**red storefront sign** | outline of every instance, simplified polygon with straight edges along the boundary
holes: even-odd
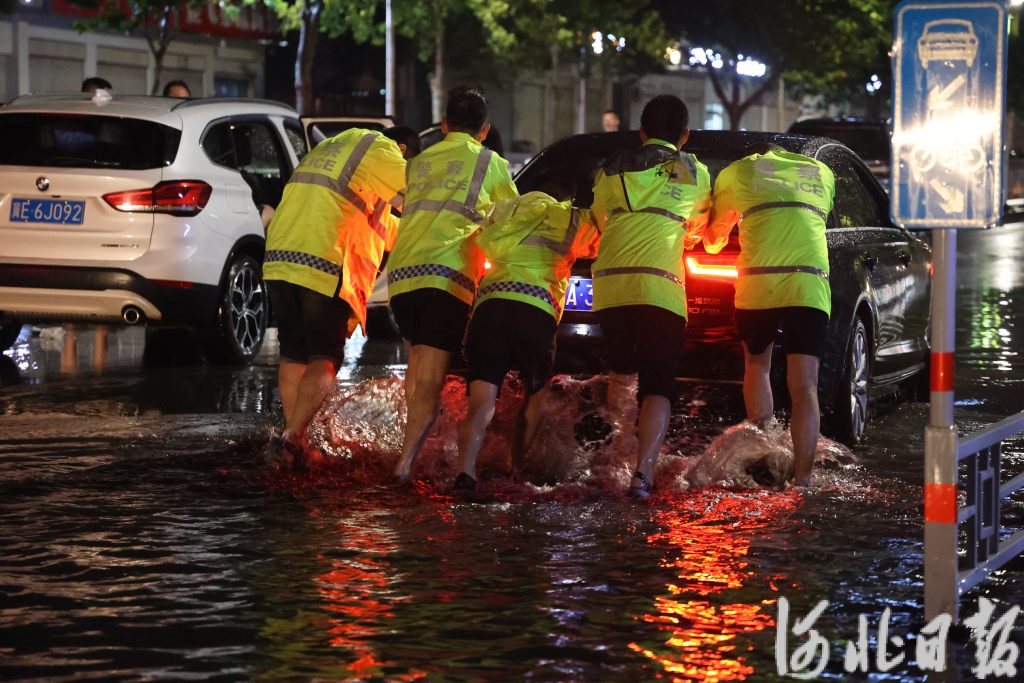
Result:
[[[175,20],[177,29],[184,33],[195,33],[243,39],[253,39],[272,38],[278,35],[278,24],[276,18],[265,5],[239,7],[237,17],[232,21],[217,3],[205,3],[197,7],[186,6],[176,11]],[[98,10],[85,8],[64,0],[52,0],[52,8],[56,13],[81,17],[89,17],[97,14]],[[121,8],[127,15],[131,12],[126,2],[121,2]]]

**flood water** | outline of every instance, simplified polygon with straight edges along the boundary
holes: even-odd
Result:
[[[824,599],[830,603],[813,626],[828,642],[828,664],[821,678],[923,681],[912,636],[922,627],[922,436],[927,404],[886,405],[852,458],[832,457],[806,492],[749,486],[692,486],[686,476],[710,443],[744,416],[738,385],[683,382],[658,477],[659,491],[643,504],[627,499],[629,436],[609,434],[599,415],[601,380],[581,377],[562,379],[541,445],[527,465],[528,482],[510,479],[503,463],[515,387],[507,387],[480,464],[481,488],[471,499],[449,495],[456,459],[454,437],[464,385],[454,378],[445,389],[445,412],[416,469],[422,479],[410,490],[387,483],[400,433],[402,352],[396,344],[356,341],[349,346],[336,393],[312,429],[335,464],[317,476],[275,473],[261,465],[261,451],[278,416],[272,344],[252,368],[228,370],[196,366],[178,339],[145,342],[142,330],[101,330],[84,326],[26,337],[0,360],[0,679],[449,680],[781,680],[776,655],[788,664],[806,638],[793,635],[793,625]],[[957,382],[959,426],[966,433],[1024,408],[1024,280],[1024,228],[961,236]],[[1023,561],[1016,560],[963,600],[962,615],[974,615],[981,595],[997,601],[997,616],[1024,602]],[[868,674],[844,672],[845,643],[858,637],[858,615],[868,615],[872,648]],[[889,634],[904,637],[903,648],[889,645],[887,658],[906,657],[883,672],[874,656],[879,619],[890,608]],[[977,649],[965,629],[950,635],[960,680],[972,680]],[[1024,469],[1024,439],[1004,445],[1004,479]],[[741,456],[756,439],[733,430],[733,447]],[[789,628],[779,633],[779,598],[789,601]],[[1004,508],[1010,522],[1021,522],[1020,499]],[[1010,643],[1024,646],[1024,619],[1018,619]]]

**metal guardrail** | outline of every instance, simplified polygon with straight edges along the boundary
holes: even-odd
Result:
[[[1005,483],[1001,483],[1002,442],[1015,435],[1024,432],[1024,410],[957,442],[957,464],[967,463],[966,480],[967,505],[958,507],[957,522],[960,529],[966,532],[966,554],[959,558],[958,586],[960,595],[977,585],[1016,556],[1024,552],[1024,529],[1019,530],[1006,540],[1000,541],[1002,502],[1012,494],[1024,488],[1024,472]]]

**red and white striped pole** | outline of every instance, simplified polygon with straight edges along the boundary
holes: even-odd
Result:
[[[956,308],[956,255],[957,233],[955,229],[933,231],[933,260],[931,330],[930,418],[925,434],[924,518],[925,619],[930,620],[943,613],[950,614],[955,621],[958,616],[959,597],[957,547],[957,517],[958,439],[954,419],[954,383]]]

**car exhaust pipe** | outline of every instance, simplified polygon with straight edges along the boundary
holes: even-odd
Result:
[[[122,312],[122,318],[125,323],[129,325],[134,325],[140,322],[143,318],[143,313],[138,307],[131,305],[125,306]]]

